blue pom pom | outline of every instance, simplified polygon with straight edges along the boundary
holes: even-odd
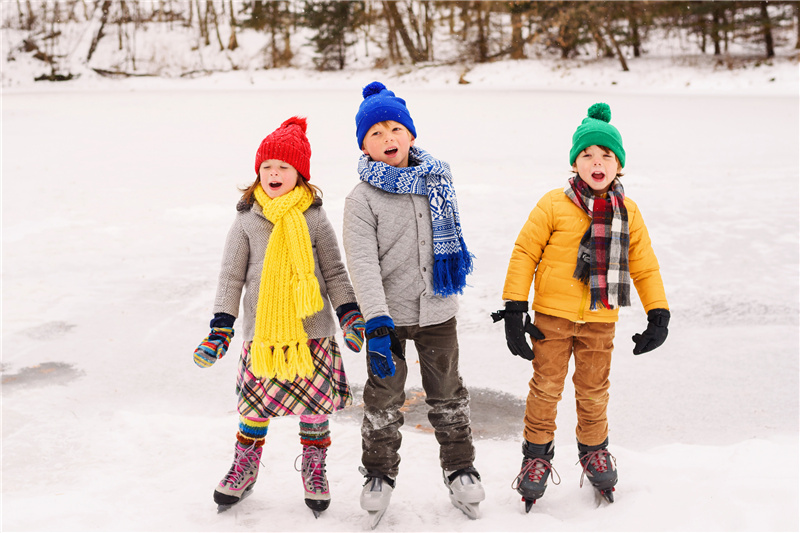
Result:
[[[363,88],[362,94],[365,99],[368,97],[378,93],[387,88],[382,83],[375,81]]]
[[[596,103],[589,108],[587,117],[600,120],[609,123],[611,118],[611,113],[610,106],[605,103]]]

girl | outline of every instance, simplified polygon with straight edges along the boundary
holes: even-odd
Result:
[[[237,380],[239,426],[233,464],[214,491],[214,501],[223,509],[240,501],[256,482],[263,447],[271,417],[300,414],[300,438],[303,447],[301,471],[307,505],[317,517],[331,503],[325,469],[326,451],[331,442],[327,415],[351,404],[352,397],[335,337],[335,325],[331,311],[335,307],[348,349],[359,352],[363,342],[364,322],[339,251],[336,236],[322,206],[320,190],[309,183],[310,152],[305,118],[291,117],[260,143],[255,160],[256,181],[245,191],[237,206],[237,215],[226,240],[210,332],[193,355],[199,367],[209,367],[227,352],[244,287],[243,314],[244,341]]]

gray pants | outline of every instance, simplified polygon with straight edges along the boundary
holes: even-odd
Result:
[[[458,369],[459,350],[456,329],[456,319],[452,318],[444,323],[426,327],[412,326],[402,326],[395,328],[405,353],[406,340],[413,340],[419,355],[422,383],[426,396],[426,402],[430,407],[428,418],[435,431],[435,436],[440,446],[440,464],[444,470],[455,470],[472,465],[475,457],[470,424],[469,394],[461,379]],[[379,379],[370,372],[364,390],[364,418],[362,426],[362,462],[366,469],[393,477],[397,477],[400,460],[399,451],[402,438],[399,430],[405,421],[400,409],[405,403],[405,385],[408,369],[405,361],[395,358],[396,371],[394,376]]]

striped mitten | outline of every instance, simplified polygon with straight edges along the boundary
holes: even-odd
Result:
[[[230,341],[234,334],[233,327],[212,327],[209,335],[203,340],[194,353],[194,361],[200,368],[208,368],[224,356],[228,348]]]
[[[365,323],[363,317],[358,308],[345,312],[340,317],[340,325],[342,330],[345,343],[351,351],[358,352],[361,350],[364,340]]]

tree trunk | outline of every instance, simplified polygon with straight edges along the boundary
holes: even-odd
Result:
[[[410,37],[400,14],[396,6],[395,2],[384,0],[383,2],[384,8],[390,16],[394,24],[395,28],[399,33],[405,47],[410,57],[412,63],[416,63],[424,60],[425,58],[415,46]]]
[[[511,13],[511,59],[516,60],[525,59],[526,55],[524,49],[524,42],[522,32],[522,14],[517,10],[512,10]]]
[[[111,4],[111,0],[104,0],[101,10],[101,16],[100,25],[94,37],[93,38],[88,52],[86,62],[90,61],[92,56],[95,51],[100,40],[104,35],[103,30],[107,21]]]
[[[616,52],[618,58],[619,58],[622,70],[626,72],[629,70],[624,54],[614,36],[610,27],[606,26],[605,30]]]
[[[717,6],[712,7],[712,15],[711,36],[714,46],[714,55],[717,56],[721,55],[721,40],[719,35],[722,17],[720,11],[722,10]]]
[[[629,19],[630,34],[631,44],[633,48],[633,55],[637,58],[641,56],[641,38],[639,30],[639,21],[638,14],[634,8],[632,8],[632,13]]]
[[[775,56],[774,43],[771,28],[772,24],[767,10],[768,2],[766,1],[760,2],[761,12],[761,22],[766,54],[767,59]]]
[[[478,39],[477,43],[478,53],[478,61],[482,63],[487,61],[488,53],[488,44],[487,40],[488,28],[487,29],[489,16],[487,12],[486,19],[484,19],[484,2],[480,1],[476,2],[478,30]]]
[[[235,14],[233,4],[233,0],[230,0],[229,6],[230,10],[230,30],[231,32],[228,45],[228,50],[234,50],[239,47],[236,35],[236,31],[235,27],[236,23]]]
[[[217,39],[221,51],[225,51],[225,47],[222,41],[219,29],[218,19],[216,11],[213,4],[213,0],[207,0],[206,11],[207,15],[210,11],[211,14]]]

